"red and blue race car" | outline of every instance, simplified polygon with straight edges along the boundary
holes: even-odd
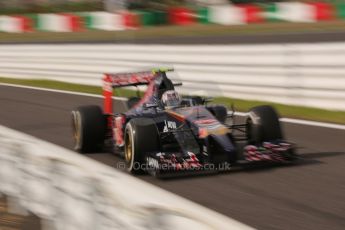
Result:
[[[93,105],[79,107],[72,112],[72,121],[74,134],[75,150],[82,152],[96,152],[105,147],[110,148],[117,154],[124,157],[128,171],[133,173],[144,172],[160,177],[182,173],[208,172],[228,169],[235,165],[268,162],[289,163],[295,160],[294,145],[284,140],[278,116],[275,110],[269,106],[260,106],[252,108],[248,113],[245,121],[241,124],[234,124],[234,112],[229,112],[225,106],[209,104],[209,99],[198,96],[180,96],[174,88],[182,83],[174,84],[167,76],[167,72],[173,69],[158,69],[149,71],[129,73],[111,74],[105,74],[103,80],[104,109]],[[146,86],[146,90],[143,96],[132,97],[127,100],[127,111],[117,111],[117,108],[113,108],[113,88],[130,86]]]

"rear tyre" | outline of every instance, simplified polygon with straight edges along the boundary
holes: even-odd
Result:
[[[136,118],[129,121],[126,126],[125,133],[125,146],[124,151],[126,166],[128,171],[134,174],[143,173],[143,167],[142,167],[145,162],[145,153],[154,152],[159,151],[159,141],[158,132],[155,124],[153,120],[148,118]]]
[[[280,124],[278,115],[274,108],[270,106],[264,105],[265,106],[260,106],[252,108],[249,112],[249,115],[247,119],[246,126],[246,132],[249,144],[260,144],[266,141],[274,141],[283,139],[283,136]]]
[[[96,152],[102,149],[104,143],[106,126],[106,121],[101,108],[99,106],[91,105],[89,106],[82,106],[77,108],[76,110],[72,111],[72,123],[74,142],[74,149],[79,152],[86,153]]]

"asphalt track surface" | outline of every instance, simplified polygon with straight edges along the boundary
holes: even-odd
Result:
[[[230,172],[213,175],[163,180],[159,180],[147,175],[143,175],[138,178],[182,196],[258,229],[345,229],[345,131],[341,130],[283,123],[283,127],[289,140],[298,144],[300,154],[303,159],[291,166],[248,169],[241,169]],[[70,122],[70,111],[77,106],[89,104],[102,104],[102,99],[98,98],[42,91],[4,86],[0,86],[0,124],[10,127],[64,147],[71,149],[72,143]],[[122,160],[111,154],[101,153],[87,156],[108,165],[116,167]],[[119,109],[123,109],[122,102],[116,101],[115,106]]]
[[[41,228],[40,224],[40,220],[38,217],[31,214],[25,215],[14,214],[10,212],[8,203],[6,197],[0,197],[0,230],[32,230],[32,229],[36,230],[40,230]]]
[[[8,41],[4,42],[0,41],[0,44],[17,44],[15,45],[24,44],[162,44],[183,45],[220,44],[272,44],[283,43],[281,44],[298,43],[308,43],[331,42],[341,42],[345,41],[345,31],[306,31],[304,32],[275,32],[240,34],[216,35],[181,36],[141,38],[135,36],[134,34],[132,38],[120,39],[116,39],[112,40],[111,38],[104,40],[97,40],[97,39],[85,41],[78,40],[70,41],[62,39],[61,41],[52,41],[46,40],[43,36],[42,38],[38,37],[33,41],[28,41],[24,40],[19,42],[18,41],[12,42]]]

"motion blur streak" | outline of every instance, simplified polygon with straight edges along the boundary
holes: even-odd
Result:
[[[321,122],[304,120],[288,118],[280,118],[280,121],[289,123],[298,124],[304,125],[321,127],[328,128],[345,130],[345,125],[336,124]],[[75,95],[91,97],[99,98],[103,98],[103,96],[94,94],[76,92],[63,90],[59,90],[44,88],[27,86],[11,84],[4,83],[0,83],[0,86],[4,86],[22,88],[26,89],[39,90],[50,92],[61,93]],[[119,101],[127,101],[127,98],[123,97],[119,97],[113,96],[112,98]],[[245,116],[248,114],[244,112],[235,112],[235,115],[240,116]]]
[[[288,167],[245,170],[239,169],[232,172],[205,177],[185,178],[163,181],[143,175],[139,178],[144,180],[240,221],[256,228],[263,229],[337,229],[342,230],[345,225],[344,207],[345,193],[344,175],[345,157],[344,130],[333,129],[296,124],[282,123],[288,139],[298,144],[301,148],[299,152],[302,158],[298,164]],[[70,122],[70,111],[77,105],[97,104],[102,105],[102,100],[98,98],[21,88],[0,86],[0,118],[2,124],[35,136],[70,149],[72,145]],[[113,167],[121,160],[111,154],[105,153],[87,155],[91,158]],[[116,101],[115,105],[119,110],[124,109],[122,101]],[[120,190],[124,188],[121,181],[112,187]],[[223,226],[224,230],[228,226]]]
[[[138,230],[151,229],[195,229],[206,230],[223,229],[224,225],[228,229],[253,229],[236,221],[141,181],[111,168],[62,148],[7,128],[0,125],[0,160],[1,164],[0,173],[0,192],[17,199],[19,205],[40,217],[44,220],[43,229],[85,230],[122,229]]]
[[[126,72],[130,69],[145,69],[149,66],[161,65],[166,66],[173,64],[178,71],[178,75],[169,76],[172,80],[184,82],[181,93],[192,94],[199,94],[209,96],[220,96],[254,100],[268,101],[280,103],[338,110],[345,110],[345,81],[343,77],[345,60],[345,42],[339,43],[289,44],[254,45],[150,45],[86,44],[82,45],[72,44],[48,45],[0,45],[0,75],[5,77],[26,78],[37,78],[55,80],[85,84],[100,85],[100,75],[105,72]]]

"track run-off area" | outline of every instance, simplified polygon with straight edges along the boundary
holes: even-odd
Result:
[[[279,167],[237,169],[229,172],[212,175],[164,180],[159,180],[147,175],[138,176],[143,180],[214,210],[255,228],[262,229],[344,229],[345,223],[345,130],[340,127],[320,127],[310,124],[299,124],[287,122],[282,122],[285,133],[288,140],[297,144],[301,159],[294,165]],[[20,131],[72,150],[71,110],[79,105],[96,104],[102,106],[102,98],[81,94],[56,92],[52,91],[0,85],[0,124]],[[123,160],[110,153],[87,154],[86,156],[123,171]],[[118,111],[124,109],[124,102],[116,99],[115,106]]]

